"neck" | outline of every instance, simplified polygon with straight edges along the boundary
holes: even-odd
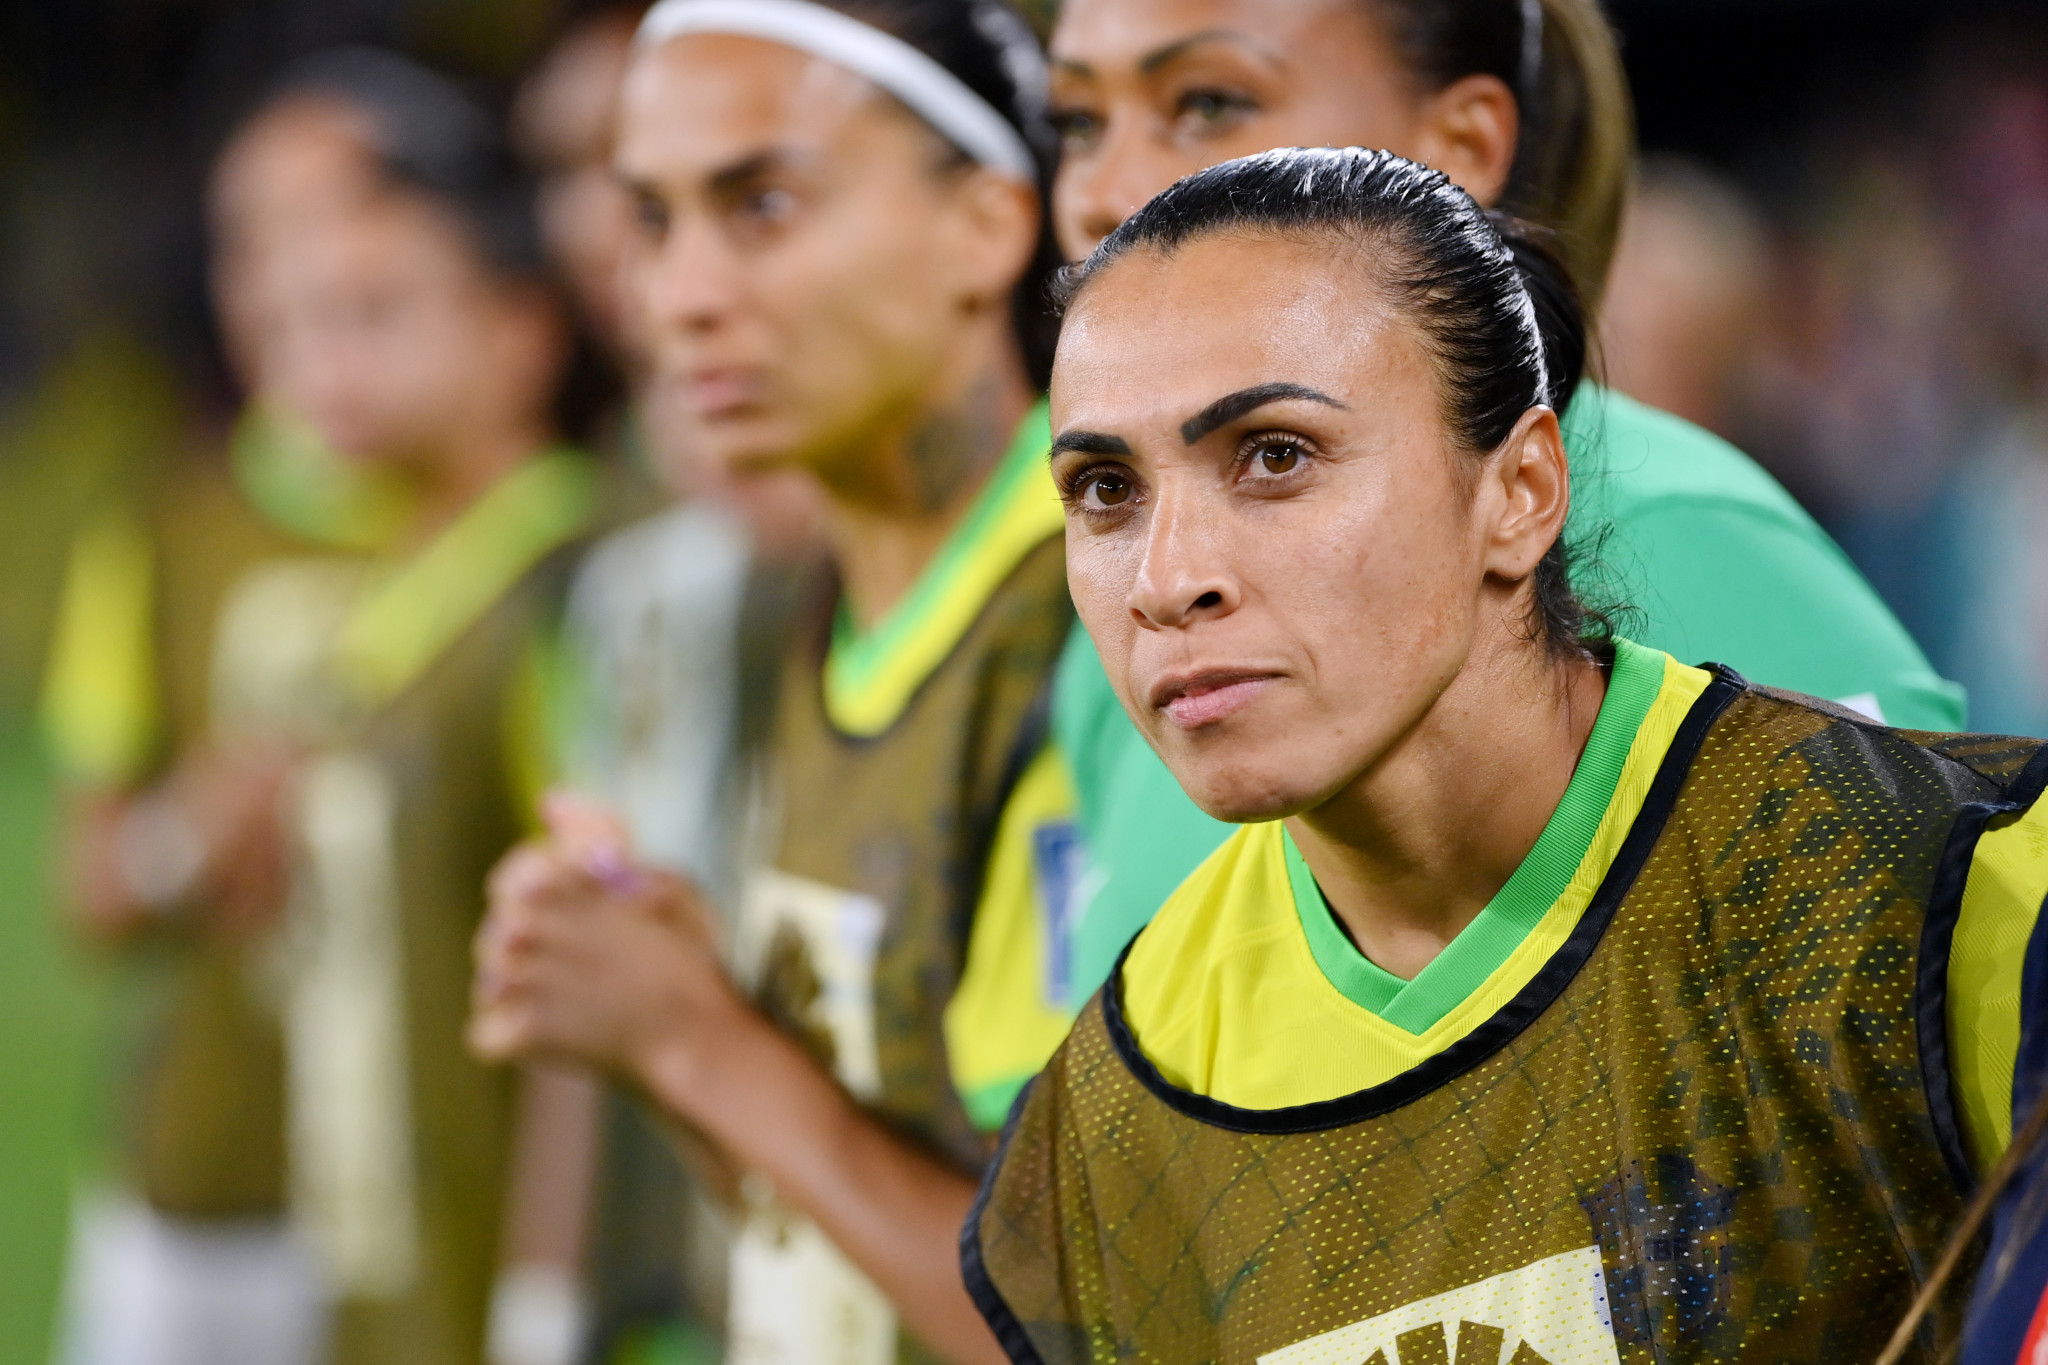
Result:
[[[1288,822],[1291,832],[1338,918],[1366,957],[1403,980],[1412,979],[1476,918],[1530,853],[1568,786],[1605,694],[1605,676],[1590,660],[1554,660],[1540,647],[1509,635],[1476,652],[1428,712],[1382,759],[1329,802]]]
[[[826,533],[854,621],[864,629],[879,620],[909,591],[1004,455],[1034,396],[1022,366],[1011,347],[1003,346],[945,386],[933,400],[891,419],[839,464],[845,475],[824,480],[828,497]]]
[[[418,509],[409,539],[415,548],[427,542],[453,522],[490,489],[552,442],[547,428],[537,423],[509,423],[465,433],[429,458],[422,458],[410,464]]]

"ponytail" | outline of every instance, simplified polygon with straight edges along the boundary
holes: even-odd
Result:
[[[1510,256],[1529,300],[1544,351],[1547,391],[1540,401],[1562,415],[1585,373],[1588,350],[1588,317],[1571,271],[1549,245],[1556,235],[1497,209],[1486,214]]]
[[[1615,35],[1597,0],[1542,0],[1542,56],[1533,92],[1521,93],[1522,131],[1502,208],[1554,231],[1556,247],[1589,307],[1597,306],[1613,256],[1636,150],[1633,104]]]
[[[1514,92],[1520,113],[1520,136],[1499,208],[1553,233],[1551,248],[1567,269],[1588,308],[1598,303],[1614,249],[1635,150],[1634,112],[1615,36],[1597,0],[1372,0],[1402,61],[1429,89],[1441,89],[1472,74],[1493,74]]]

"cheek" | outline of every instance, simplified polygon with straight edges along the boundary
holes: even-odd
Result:
[[[394,408],[410,415],[458,402],[457,395],[474,388],[479,379],[478,366],[491,366],[500,338],[493,329],[463,311],[435,309],[408,320],[397,342],[379,356],[380,378]]]
[[[754,295],[756,313],[772,341],[769,353],[791,392],[833,408],[868,397],[879,398],[930,363],[944,347],[943,320],[926,281],[901,243],[882,243],[848,234],[839,241],[819,241],[815,232],[804,244],[791,243],[788,256],[764,268]]]
[[[1113,651],[1120,657],[1128,652],[1128,642],[1134,627],[1127,605],[1135,559],[1125,534],[1091,534],[1070,523],[1066,538],[1069,589],[1078,615],[1106,660]]]
[[[1388,660],[1423,650],[1455,624],[1461,602],[1471,608],[1474,571],[1466,544],[1467,523],[1448,502],[1426,495],[1418,500],[1412,482],[1396,502],[1362,489],[1334,504],[1325,515],[1295,519],[1284,531],[1244,538],[1238,550],[1257,566],[1255,580],[1273,610],[1300,623],[1301,637],[1316,641],[1317,668],[1331,685],[1349,686],[1386,667]]]

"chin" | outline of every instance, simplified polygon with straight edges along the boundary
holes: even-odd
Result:
[[[1318,805],[1325,795],[1320,789],[1309,789],[1279,773],[1237,765],[1221,765],[1213,762],[1168,760],[1168,766],[1192,801],[1211,818],[1235,824],[1259,823],[1294,815]]]
[[[383,440],[376,434],[343,427],[320,429],[322,441],[330,451],[348,465],[370,467],[390,462],[388,451],[398,448],[398,442]]]
[[[688,436],[694,457],[712,467],[732,475],[759,475],[789,465],[789,434],[785,425],[764,417],[731,417],[698,422]]]

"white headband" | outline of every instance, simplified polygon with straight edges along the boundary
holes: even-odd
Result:
[[[1036,181],[1036,164],[1021,133],[989,103],[938,62],[900,39],[840,12],[806,0],[662,0],[648,12],[637,31],[636,44],[649,46],[689,33],[725,33],[760,38],[808,52],[858,74],[894,96],[979,163],[1029,182]]]

